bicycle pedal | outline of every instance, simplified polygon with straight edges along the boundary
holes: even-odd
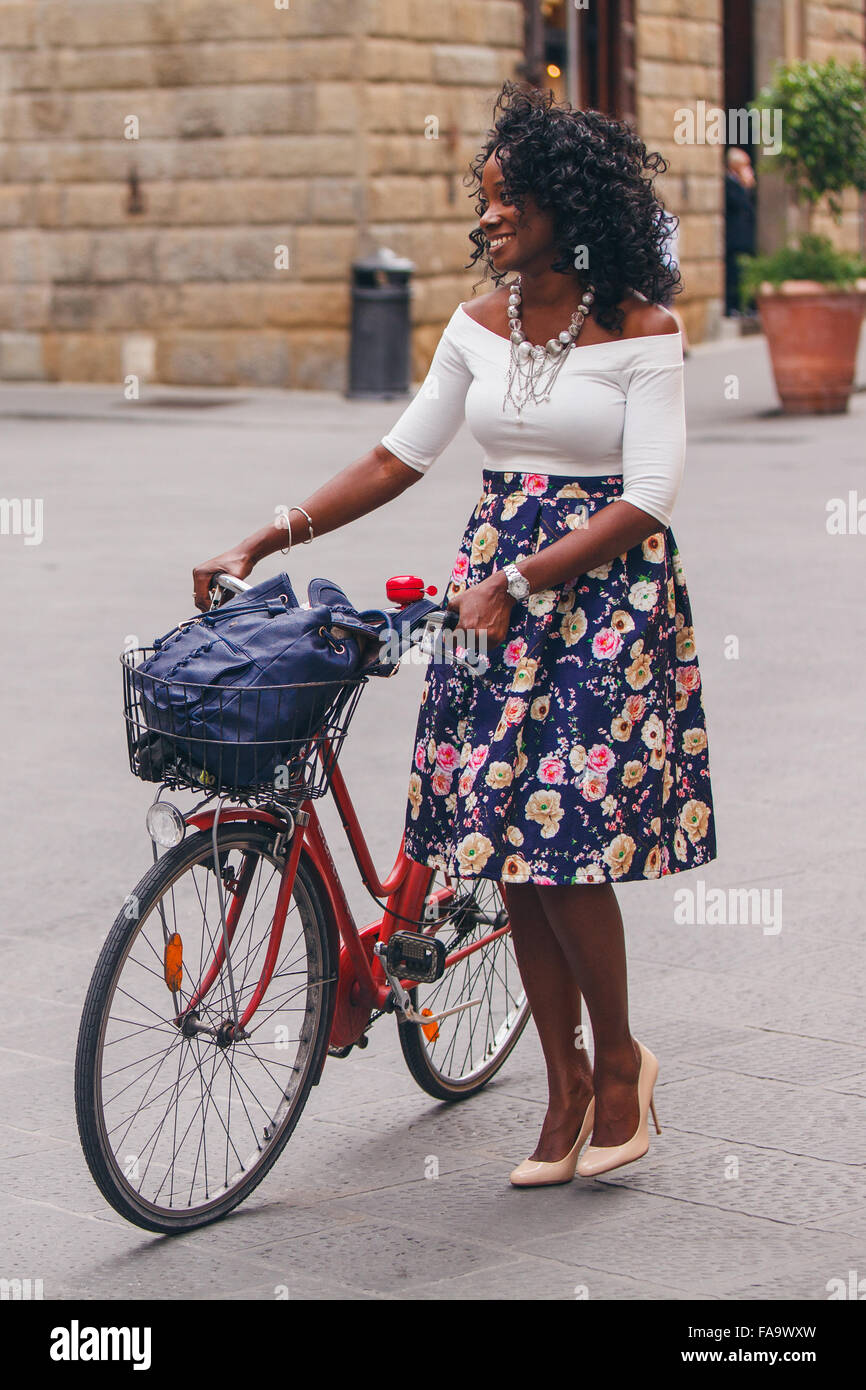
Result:
[[[385,961],[388,972],[399,979],[407,979],[422,983],[432,983],[440,979],[444,973],[446,964],[446,954],[444,942],[434,937],[408,931],[396,931],[388,940]]]

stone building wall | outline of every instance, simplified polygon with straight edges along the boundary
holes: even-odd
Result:
[[[491,96],[522,56],[522,0],[122,0],[21,0],[0,5],[0,376],[15,378],[112,381],[135,369],[162,382],[341,388],[345,383],[351,261],[376,245],[387,244],[416,261],[414,365],[419,372],[455,302],[469,293],[466,191],[458,178],[489,120]],[[125,139],[133,117],[138,121],[138,139]]]
[[[472,214],[462,176],[490,120],[493,94],[523,58],[523,0],[0,0],[0,378],[118,382],[129,372],[166,383],[343,389],[346,383],[351,262],[383,244],[416,262],[413,299],[413,377],[422,377],[442,327],[458,300],[469,297],[480,272],[466,270]],[[635,0],[638,123],[641,136],[671,162],[659,185],[667,206],[681,218],[678,251],[687,289],[677,302],[694,341],[716,335],[723,308],[723,146],[675,140],[677,109],[723,105],[722,0]],[[851,58],[863,55],[863,0],[755,0],[758,81],[771,55]],[[781,183],[764,182],[766,242],[785,234]],[[819,218],[819,228],[854,249],[862,236],[862,211],[852,195],[840,230]]]

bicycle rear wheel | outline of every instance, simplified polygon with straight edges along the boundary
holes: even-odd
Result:
[[[219,828],[217,865],[223,881],[228,919],[235,922],[229,955],[233,980],[219,951],[222,933],[211,832],[197,833],[163,856],[141,881],[118,916],[104,944],[91,981],[80,1026],[75,1073],[76,1112],[82,1145],[91,1174],[108,1202],[131,1222],[148,1230],[174,1234],[217,1220],[246,1198],[273,1165],[294,1129],[327,1050],[336,989],[326,919],[312,875],[300,861],[269,986],[240,1040],[231,1041],[232,983],[240,1017],[262,975],[283,865],[275,827],[229,821]]]
[[[499,930],[500,935],[448,967],[439,982],[417,985],[410,991],[416,1011],[437,1014],[475,998],[481,1002],[433,1025],[421,1025],[400,1019],[398,1034],[404,1058],[416,1082],[430,1095],[443,1100],[457,1100],[479,1092],[504,1063],[526,1026],[531,1012],[519,974],[504,901],[498,884],[492,880],[453,879],[438,871],[432,877],[427,901],[445,886],[454,894],[440,905],[441,920],[432,920],[428,932],[444,941],[447,957],[461,952]]]

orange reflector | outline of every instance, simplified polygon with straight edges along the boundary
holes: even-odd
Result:
[[[434,1041],[438,1038],[439,1032],[439,1026],[437,1022],[421,1025],[421,1029],[429,1041]],[[422,1016],[432,1016],[432,1011],[424,1007],[421,1011]]]
[[[181,938],[178,933],[174,933],[166,944],[164,954],[164,978],[168,989],[174,992],[180,989],[183,977],[183,951]]]

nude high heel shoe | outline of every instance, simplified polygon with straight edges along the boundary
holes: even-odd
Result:
[[[575,1173],[579,1152],[591,1133],[594,1116],[594,1097],[589,1101],[580,1130],[573,1148],[563,1159],[552,1163],[526,1158],[510,1175],[510,1182],[516,1186],[553,1185],[571,1181]]]
[[[634,1161],[644,1156],[649,1148],[648,1116],[651,1111],[657,1134],[661,1133],[656,1114],[653,1097],[653,1091],[659,1069],[658,1059],[642,1044],[638,1043],[641,1059],[638,1081],[639,1121],[635,1134],[624,1145],[603,1147],[590,1145],[577,1164],[577,1171],[581,1176],[594,1177]]]

